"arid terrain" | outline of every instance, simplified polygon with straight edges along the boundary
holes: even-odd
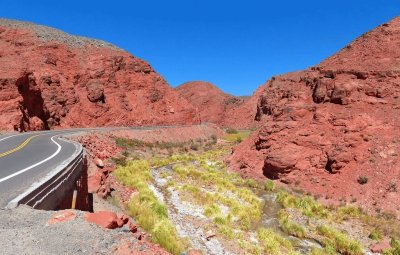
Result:
[[[173,90],[163,78],[154,71],[148,63],[114,46],[104,42],[70,35],[58,30],[43,26],[11,20],[0,19],[0,107],[1,111],[0,124],[0,130],[42,130],[53,128],[115,126],[172,125],[194,124],[200,121],[194,107],[189,104],[186,100]]]
[[[55,212],[39,211],[23,206],[10,210],[0,210],[0,239],[6,254],[128,254],[214,254],[269,254],[350,255],[373,254],[400,255],[400,101],[400,18],[396,18],[366,33],[321,63],[305,70],[273,77],[248,97],[238,97],[227,94],[214,85],[205,81],[187,82],[174,89],[148,63],[106,42],[69,35],[56,29],[18,21],[0,19],[0,129],[2,133],[55,129],[94,127],[125,127],[83,131],[66,137],[83,145],[88,162],[87,183],[89,193],[93,195],[93,212],[62,210]]]
[[[399,113],[400,107],[400,52],[398,46],[400,42],[400,19],[397,18],[363,35],[340,51],[317,66],[304,71],[282,75],[271,79],[262,87],[263,91],[259,98],[256,119],[262,123],[262,127],[252,134],[251,138],[236,147],[230,160],[232,168],[248,177],[277,179],[291,186],[316,195],[329,202],[345,203],[352,202],[371,212],[383,209],[399,217],[400,213],[399,203],[400,197],[398,190],[400,185],[399,158],[399,135],[396,131],[400,125]]]

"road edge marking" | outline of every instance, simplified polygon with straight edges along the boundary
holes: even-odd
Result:
[[[0,183],[1,183],[16,176],[28,171],[35,167],[40,165],[48,161],[58,155],[61,150],[61,145],[57,143],[54,139],[54,138],[59,135],[54,135],[56,136],[51,137],[52,142],[56,144],[58,148],[57,148],[56,152],[52,154],[52,155],[45,159],[30,166],[16,172],[1,179],[0,178]]]
[[[19,202],[25,198],[36,189],[48,181],[63,170],[71,161],[77,158],[82,151],[83,151],[84,154],[83,146],[79,143],[69,140],[61,138],[63,137],[59,137],[57,138],[67,143],[73,144],[75,146],[75,150],[73,154],[67,159],[66,159],[62,162],[47,174],[47,175],[36,182],[35,182],[27,189],[22,193],[10,201],[5,208],[6,209],[14,209],[21,203]],[[52,137],[53,138],[57,136],[59,136],[62,134],[59,134]]]
[[[7,136],[1,139],[0,138],[0,143],[2,141],[10,138],[13,137],[20,135],[22,134],[15,134],[13,135]]]

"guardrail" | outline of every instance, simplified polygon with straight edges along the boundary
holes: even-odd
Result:
[[[8,203],[7,208],[11,209],[16,207],[20,204],[25,204],[30,206],[35,209],[50,210],[57,209],[57,206],[61,204],[67,193],[71,191],[75,182],[81,177],[86,161],[85,152],[81,144],[68,140],[67,142],[75,144],[75,153],[72,155],[39,181],[33,184],[29,189]]]

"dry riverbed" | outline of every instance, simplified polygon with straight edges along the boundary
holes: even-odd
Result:
[[[204,254],[309,254],[313,255],[326,254],[373,254],[374,246],[387,244],[385,254],[399,254],[399,243],[394,239],[399,237],[398,222],[387,215],[369,216],[350,204],[337,208],[321,205],[315,198],[278,187],[273,181],[259,182],[243,179],[236,174],[230,173],[223,161],[224,157],[229,154],[233,143],[220,141],[211,145],[207,142],[207,148],[198,148],[194,151],[185,149],[177,150],[159,158],[153,153],[150,157],[142,156],[139,160],[135,155],[135,148],[126,148],[124,163],[116,169],[115,176],[118,182],[136,191],[131,194],[131,199],[125,204],[125,208],[152,237],[153,241],[159,244],[174,255],[193,249]],[[148,217],[144,218],[141,212],[145,212]],[[394,237],[390,247],[390,237]]]

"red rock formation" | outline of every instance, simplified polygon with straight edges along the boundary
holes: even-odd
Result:
[[[104,228],[111,229],[119,228],[128,223],[129,219],[126,215],[119,215],[119,217],[116,213],[107,211],[99,211],[101,212],[90,213],[86,213],[85,216],[85,220],[89,222],[94,223]]]
[[[255,108],[257,104],[257,100],[248,100],[249,98],[233,96],[225,93],[214,85],[210,83],[201,81],[194,81],[185,83],[177,87],[176,90],[178,92],[193,105],[197,108],[200,114],[200,117],[203,122],[209,122],[217,124],[223,127],[248,128],[255,126],[254,116],[255,118]]]
[[[371,209],[375,206],[396,212],[399,216],[400,186],[400,133],[400,56],[400,18],[396,18],[359,38],[335,55],[324,61],[318,66],[302,72],[292,73],[273,78],[260,88],[256,118],[263,126],[250,137],[236,148],[230,161],[233,168],[245,175],[261,178],[279,179],[283,182],[329,199],[352,201]]]
[[[35,130],[55,128],[108,126],[154,125],[163,124],[189,124],[199,122],[196,110],[182,97],[172,89],[162,77],[155,72],[149,64],[114,46],[101,41],[68,35],[58,30],[42,26],[10,20],[0,19],[0,129],[11,130]]]

